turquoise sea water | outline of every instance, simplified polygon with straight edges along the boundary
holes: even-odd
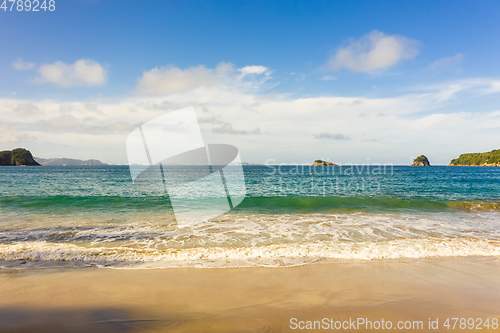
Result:
[[[126,268],[197,266],[206,267],[262,265],[291,265],[330,260],[359,260],[440,257],[500,256],[500,168],[478,167],[416,167],[359,165],[336,167],[282,166],[244,166],[247,195],[243,202],[232,211],[214,219],[189,225],[177,225],[167,195],[158,195],[132,185],[128,166],[80,167],[0,167],[0,259],[2,267],[18,268],[92,265]]]

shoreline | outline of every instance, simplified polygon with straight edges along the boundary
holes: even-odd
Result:
[[[474,165],[456,164],[450,164],[445,166],[450,167],[500,167],[500,164],[488,164]]]
[[[224,332],[300,332],[304,330],[290,328],[292,318],[302,321],[317,321],[326,318],[341,320],[364,318],[375,321],[382,319],[395,322],[404,320],[421,321],[427,325],[429,318],[443,320],[449,317],[470,318],[500,318],[500,258],[482,257],[476,258],[391,260],[354,262],[321,263],[290,267],[213,268],[208,269],[186,268],[170,268],[141,270],[89,268],[24,270],[0,270],[0,332],[38,332],[53,331],[76,332],[197,332],[201,331]],[[346,330],[346,332],[370,332],[370,329]],[[451,332],[462,332],[465,330],[445,330]],[[481,332],[496,332],[484,328]]]
[[[194,268],[225,268],[292,267],[312,264],[381,262],[386,260],[395,262],[402,261],[456,260],[467,260],[474,261],[480,258],[500,258],[500,242],[495,239],[415,239],[409,238],[378,242],[368,241],[364,242],[340,243],[330,242],[303,244],[276,244],[248,247],[203,247],[168,249],[143,249],[135,247],[118,246],[112,247],[90,247],[52,243],[27,243],[16,245],[0,246],[0,269],[25,269],[78,268],[95,267],[125,269]]]

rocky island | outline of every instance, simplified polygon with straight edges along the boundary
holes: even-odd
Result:
[[[425,155],[421,155],[414,159],[413,164],[410,166],[430,166],[430,162],[429,161]]]
[[[449,166],[481,166],[500,167],[500,149],[496,149],[498,150],[493,150],[489,152],[479,153],[469,153],[461,154],[458,158],[451,160]]]
[[[313,166],[337,166],[339,165],[334,163],[321,160],[315,160],[312,165]]]
[[[6,150],[0,152],[0,166],[39,166],[40,164],[35,161],[30,151],[23,148],[18,148],[11,151]]]

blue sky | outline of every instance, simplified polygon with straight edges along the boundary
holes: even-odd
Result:
[[[306,163],[311,159],[326,158],[342,163],[384,162],[409,165],[413,156],[425,153],[434,164],[445,164],[462,152],[498,149],[500,118],[500,22],[500,1],[178,1],[56,0],[55,12],[0,12],[0,129],[4,134],[0,141],[0,150],[25,146],[41,157],[99,158],[109,163],[126,163],[125,137],[136,125],[169,111],[194,105],[200,113],[202,131],[207,141],[232,143],[240,147],[242,159],[253,162]]]

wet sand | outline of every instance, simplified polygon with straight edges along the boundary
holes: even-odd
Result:
[[[324,318],[343,321],[364,318],[374,321],[389,320],[395,325],[399,321],[422,321],[425,326],[419,330],[393,328],[390,332],[444,332],[468,332],[468,329],[443,329],[442,324],[447,317],[470,318],[500,318],[500,260],[489,258],[451,259],[334,263],[281,268],[175,269],[127,270],[89,268],[85,269],[0,270],[0,332],[300,332],[312,330],[292,329],[291,318],[301,321],[320,321]],[[329,329],[317,330],[324,332],[384,332],[363,327],[358,330],[352,328],[341,330]],[[428,328],[429,319],[439,318],[440,329],[434,330]],[[494,332],[499,330],[482,328],[476,332]]]

